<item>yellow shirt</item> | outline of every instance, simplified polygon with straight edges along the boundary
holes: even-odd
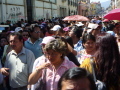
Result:
[[[88,72],[92,74],[93,72],[91,63],[91,59],[90,58],[86,58],[80,66],[81,68],[85,68]]]

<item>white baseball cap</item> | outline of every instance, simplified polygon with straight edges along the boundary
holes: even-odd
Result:
[[[99,25],[97,24],[89,23],[88,26],[88,28],[92,29],[96,29]]]
[[[60,25],[56,25],[50,30],[55,31],[57,31],[61,29],[61,26]]]
[[[76,23],[78,24],[74,24],[77,25],[78,27],[81,26],[85,25],[81,22]]]
[[[16,27],[18,28],[15,28],[15,32],[23,31],[24,30],[20,27]]]

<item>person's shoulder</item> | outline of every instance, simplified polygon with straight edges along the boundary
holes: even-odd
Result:
[[[24,47],[26,53],[34,53],[32,51]]]
[[[29,38],[23,43],[26,44],[30,43],[30,38]]]
[[[81,54],[79,55],[84,54],[85,54],[85,49],[83,49],[79,51],[78,54]]]
[[[71,61],[67,58],[65,56],[65,63],[67,67],[71,68],[72,67],[76,67],[76,65]]]
[[[44,55],[43,55],[39,57],[35,60],[37,61],[42,60],[42,61],[46,59]]]
[[[37,66],[39,64],[43,64],[44,63],[46,58],[45,57],[44,55],[43,55],[39,57],[35,60],[34,65]]]
[[[13,52],[13,50],[9,52],[6,56],[6,59],[7,61],[12,54]]]
[[[42,38],[37,39],[39,40],[40,43],[43,39],[44,38]]]
[[[12,54],[13,52],[13,50],[11,51],[6,55],[8,56]]]

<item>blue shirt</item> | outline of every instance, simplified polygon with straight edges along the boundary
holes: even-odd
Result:
[[[76,50],[78,52],[82,50],[83,49],[82,42],[80,39],[77,43],[77,44],[74,45],[74,50]]]
[[[30,39],[30,37],[27,41],[26,40],[24,45],[25,47],[26,48],[32,51],[35,57],[35,59],[36,59],[41,56],[43,55],[42,50],[40,43],[42,42],[42,38],[39,38],[39,39],[34,42],[36,43],[32,43]]]

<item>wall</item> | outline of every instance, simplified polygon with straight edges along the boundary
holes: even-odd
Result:
[[[6,22],[6,20],[11,20],[12,23],[13,21],[13,23],[17,21],[18,20],[22,19],[26,19],[26,16],[24,10],[25,9],[24,6],[24,0],[15,0],[15,2],[12,1],[14,0],[3,0],[3,11],[2,9],[3,13],[3,17],[2,17],[1,17],[1,13],[0,16],[1,18],[3,18],[3,21],[4,22]],[[2,19],[1,19],[0,20],[2,21]],[[1,7],[1,6],[0,5],[0,7]]]
[[[50,0],[50,3],[49,0],[47,0],[39,1],[35,0],[35,11],[34,20],[36,20],[40,19],[45,18],[49,19],[53,17],[57,17],[57,7],[55,1],[56,0]]]

